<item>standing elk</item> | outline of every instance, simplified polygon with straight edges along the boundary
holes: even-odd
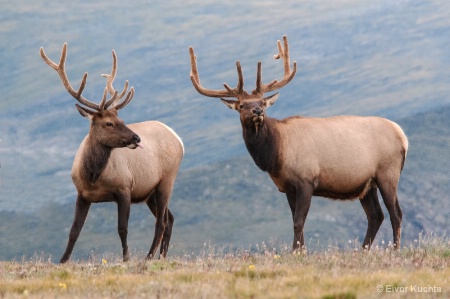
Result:
[[[400,247],[402,213],[397,196],[398,183],[408,148],[408,141],[402,129],[394,122],[378,117],[339,116],[324,118],[317,118],[294,116],[279,120],[266,116],[265,109],[273,105],[278,97],[277,93],[264,98],[263,94],[281,88],[292,80],[296,72],[296,61],[291,71],[287,37],[283,35],[284,49],[280,41],[277,42],[279,53],[273,57],[284,61],[284,78],[280,81],[274,80],[267,84],[262,84],[261,71],[261,61],[257,65],[256,89],[250,94],[243,90],[244,82],[240,62],[236,62],[238,77],[237,87],[232,88],[224,82],[225,90],[212,90],[204,88],[200,82],[194,50],[190,47],[191,72],[190,77],[195,89],[204,96],[220,98],[225,105],[239,112],[245,144],[249,153],[258,167],[268,173],[280,192],[285,193],[292,213],[294,230],[293,251],[304,246],[304,225],[310,206],[312,196],[320,196],[338,200],[348,200],[359,198],[368,220],[368,227],[362,247],[369,249],[384,218],[377,194],[379,188],[391,221],[395,249]],[[236,98],[237,100],[223,99],[228,97]]]
[[[133,86],[128,92],[128,80],[120,94],[112,87],[117,71],[117,58],[113,49],[113,62],[111,74],[101,75],[108,80],[99,106],[81,95],[86,84],[87,72],[83,77],[79,90],[74,90],[70,84],[65,71],[67,44],[64,43],[59,64],[54,63],[46,56],[42,47],[40,49],[41,58],[57,72],[65,88],[78,102],[86,107],[75,104],[80,114],[90,120],[90,130],[77,151],[72,168],[71,176],[78,193],[75,214],[67,246],[60,263],[68,261],[87,216],[91,203],[104,202],[116,202],[118,209],[118,233],[122,242],[123,261],[129,260],[129,252],[127,243],[128,225],[131,204],[145,202],[156,218],[154,238],[146,259],[152,259],[160,245],[160,254],[165,257],[169,247],[174,218],[168,207],[169,201],[177,174],[184,152],[184,147],[180,138],[171,128],[157,121],[149,121],[127,125],[118,117],[118,110],[122,109],[131,101],[134,94]],[[108,91],[112,96],[106,101]],[[126,95],[125,100],[120,101]]]

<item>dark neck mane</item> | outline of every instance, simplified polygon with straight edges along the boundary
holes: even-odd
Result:
[[[84,179],[89,183],[94,184],[100,176],[104,169],[105,169],[109,159],[112,149],[100,144],[94,140],[89,136],[85,145],[85,150],[83,154],[82,161],[81,173]]]
[[[247,149],[257,166],[262,170],[276,176],[281,168],[282,158],[280,155],[281,139],[280,133],[277,129],[277,120],[266,116],[263,122],[257,129],[253,122],[246,124],[242,123],[243,136]]]

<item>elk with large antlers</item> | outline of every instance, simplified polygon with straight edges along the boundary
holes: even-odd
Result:
[[[41,46],[40,53],[43,60],[57,72],[65,88],[82,106],[75,104],[80,114],[90,120],[90,131],[81,144],[74,160],[71,175],[78,193],[74,220],[70,231],[68,243],[60,262],[64,264],[70,257],[73,249],[87,216],[91,203],[104,202],[116,202],[118,207],[118,232],[121,240],[124,262],[130,258],[127,242],[128,222],[130,211],[130,204],[145,202],[156,218],[154,238],[147,258],[154,257],[159,246],[161,255],[165,257],[168,251],[174,219],[168,205],[174,184],[184,152],[184,146],[178,135],[170,128],[164,124],[156,121],[149,121],[127,125],[118,117],[118,111],[126,106],[131,100],[134,94],[133,86],[128,92],[128,80],[120,94],[112,87],[117,71],[117,57],[113,50],[113,64],[111,74],[103,75],[108,80],[99,106],[81,96],[86,84],[87,73],[84,74],[79,90],[72,89],[65,71],[65,63],[68,44],[64,43],[59,64],[54,63],[46,56]],[[112,96],[106,101],[108,93]]]
[[[284,48],[278,40],[278,54],[273,57],[284,61],[284,78],[280,81],[275,80],[267,84],[262,83],[260,61],[257,66],[256,89],[250,94],[243,90],[244,81],[239,61],[237,61],[238,83],[234,89],[224,83],[224,90],[212,90],[204,88],[200,83],[194,49],[190,47],[191,72],[190,77],[195,89],[202,95],[219,98],[230,108],[239,112],[245,144],[256,165],[262,170],[267,172],[280,191],[286,194],[291,211],[294,225],[293,251],[304,246],[304,224],[310,207],[312,195],[341,200],[359,199],[368,219],[368,227],[362,247],[369,249],[384,218],[377,194],[378,188],[389,213],[393,232],[394,245],[399,249],[400,243],[402,213],[397,196],[398,183],[408,148],[408,141],[402,129],[394,122],[378,117],[339,116],[324,118],[316,118],[295,116],[280,120],[266,116],[265,110],[276,102],[278,93],[263,98],[263,94],[281,88],[291,81],[296,71],[296,62],[291,71],[287,36],[283,36]],[[223,99],[227,97],[236,98],[237,100]]]

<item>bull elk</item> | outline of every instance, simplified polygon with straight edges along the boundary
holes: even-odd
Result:
[[[126,106],[132,100],[134,93],[133,86],[128,92],[128,80],[120,94],[114,89],[113,84],[117,71],[117,58],[113,49],[113,61],[111,74],[101,75],[107,79],[101,103],[96,104],[84,98],[82,94],[87,78],[87,72],[83,77],[78,91],[72,88],[65,71],[65,63],[68,44],[64,43],[59,65],[48,59],[41,46],[40,51],[42,59],[57,72],[65,88],[82,106],[75,104],[80,114],[90,120],[90,130],[77,151],[72,167],[71,176],[78,193],[74,218],[66,249],[60,261],[62,263],[68,261],[86,219],[91,203],[104,202],[116,202],[118,209],[118,233],[121,240],[124,262],[130,258],[127,242],[128,222],[130,211],[130,204],[145,202],[156,219],[154,237],[147,258],[153,258],[159,246],[161,255],[165,257],[169,247],[174,218],[168,206],[173,187],[184,152],[184,146],[178,135],[169,127],[159,121],[149,121],[127,125],[118,117],[118,111]],[[108,93],[112,96],[106,101]]]
[[[257,166],[262,170],[268,173],[280,192],[285,193],[292,213],[294,233],[293,251],[304,246],[304,224],[310,207],[312,195],[338,200],[351,200],[358,197],[368,219],[368,227],[362,247],[369,249],[384,218],[377,194],[378,188],[389,213],[393,231],[394,247],[399,248],[400,244],[402,212],[398,201],[397,192],[398,184],[408,148],[408,141],[400,126],[393,122],[379,117],[340,116],[324,118],[294,116],[279,120],[267,116],[265,110],[274,104],[278,97],[278,93],[265,97],[264,94],[282,88],[292,80],[296,72],[296,61],[290,68],[290,58],[287,37],[283,36],[284,46],[278,41],[278,54],[273,57],[284,61],[284,77],[280,81],[274,80],[266,84],[262,84],[261,69],[261,61],[257,65],[256,89],[249,94],[243,89],[244,83],[240,62],[236,62],[238,77],[237,87],[232,88],[224,82],[224,90],[213,90],[204,88],[200,83],[196,56],[192,47],[189,48],[191,67],[190,78],[196,90],[201,94],[208,97],[221,98],[222,102],[230,108],[239,112],[244,141],[247,149]],[[236,100],[223,98],[236,98]]]

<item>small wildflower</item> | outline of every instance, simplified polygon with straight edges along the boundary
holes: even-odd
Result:
[[[249,265],[249,270],[254,271],[256,269],[255,265],[251,264],[253,265]]]
[[[61,289],[66,289],[67,287],[68,286],[64,283],[59,283],[59,285],[58,283],[59,287],[63,288]]]
[[[107,264],[107,260],[106,259],[102,259],[102,264],[105,265]]]
[[[274,258],[275,259],[279,259],[280,257],[280,255],[274,255],[273,259]]]

